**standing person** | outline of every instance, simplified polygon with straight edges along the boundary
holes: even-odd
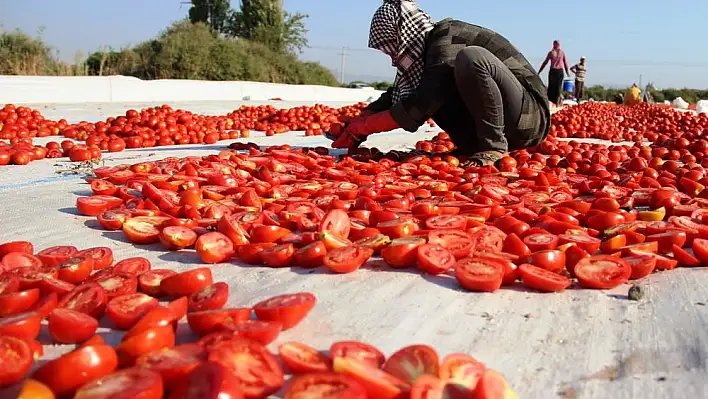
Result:
[[[508,151],[536,146],[547,137],[550,127],[550,110],[545,87],[538,74],[522,54],[505,38],[489,29],[452,19],[445,19],[436,23],[411,0],[385,0],[372,17],[368,47],[381,51],[389,56],[397,71],[393,86],[377,100],[369,105],[360,116],[349,122],[333,143],[333,148],[350,148],[358,146],[369,135],[401,128],[413,133],[430,118],[449,134],[460,154],[469,157],[465,165],[490,165],[505,156]]]
[[[575,74],[575,79],[574,96],[578,102],[583,96],[584,85],[586,74],[586,57],[582,56],[579,62],[570,68],[570,71]]]
[[[566,75],[570,76],[570,73],[566,56],[564,52],[561,48],[558,40],[553,41],[553,48],[547,55],[539,70],[540,75],[550,61],[550,68],[548,76],[548,91],[547,95],[550,101],[557,105],[560,104],[562,88],[564,77],[564,69]]]
[[[636,83],[629,88],[627,90],[624,97],[624,105],[634,105],[638,104],[642,102],[641,95],[641,90]]]

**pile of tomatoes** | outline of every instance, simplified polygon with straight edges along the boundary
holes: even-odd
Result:
[[[682,165],[643,145],[617,146],[558,141],[552,137],[532,154],[523,150],[501,159],[500,166],[462,169],[454,156],[413,156],[398,162],[385,158],[378,161],[345,157],[338,161],[323,148],[293,150],[288,146],[261,149],[246,145],[247,152],[224,151],[220,154],[96,169],[96,179],[90,179],[94,195],[77,199],[78,212],[95,217],[105,229],[122,231],[130,241],[140,245],[161,242],[167,250],[183,250],[194,247],[204,263],[222,263],[237,257],[239,262],[277,267],[326,267],[336,273],[352,273],[378,255],[393,269],[415,267],[428,274],[452,274],[468,291],[491,291],[520,282],[536,290],[550,292],[562,290],[576,282],[585,288],[611,288],[657,271],[708,264],[708,228],[702,216],[708,206],[705,170],[695,162]]]
[[[418,141],[415,146],[416,150],[432,153],[444,153],[452,151],[456,148],[448,133],[442,132],[437,134],[434,138],[430,140],[426,140]]]
[[[214,283],[210,268],[197,268],[181,273],[166,269],[153,269],[146,258],[128,258],[114,264],[113,251],[105,246],[80,250],[72,246],[56,246],[34,253],[34,246],[25,240],[0,244],[0,388],[23,382],[17,399],[46,399],[60,397],[103,399],[161,399],[166,393],[173,399],[264,398],[284,387],[286,371],[294,375],[285,392],[286,399],[337,388],[348,398],[399,398],[410,392],[412,398],[421,399],[453,389],[462,397],[497,398],[499,393],[513,395],[503,377],[471,357],[461,354],[448,355],[441,363],[435,350],[425,344],[406,347],[387,358],[376,348],[361,342],[345,341],[333,343],[328,356],[305,344],[290,341],[279,346],[278,353],[285,370],[266,346],[275,340],[281,331],[293,328],[303,320],[315,305],[316,297],[309,293],[286,294],[270,298],[247,307],[225,308],[229,295],[229,286],[222,282]],[[44,319],[53,343],[76,345],[76,349],[56,359],[45,362],[29,375],[33,362],[43,357],[43,345],[37,341]],[[103,316],[116,329],[126,331],[117,347],[109,346],[96,331]],[[199,337],[194,343],[175,344],[177,323],[185,317],[192,332]],[[159,300],[171,300],[161,306]]]
[[[63,119],[56,121],[49,120],[44,117],[39,110],[29,108],[25,106],[16,106],[12,104],[6,104],[0,111],[0,139],[8,140],[18,138],[46,137],[59,135],[61,130],[68,126],[67,121]]]

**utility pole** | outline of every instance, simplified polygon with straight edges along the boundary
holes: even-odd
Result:
[[[642,88],[643,86],[642,87],[643,74],[640,74],[639,81],[639,87]]]
[[[341,51],[339,54],[341,58],[340,59],[340,83],[342,84],[346,83],[344,81],[344,75],[345,63],[347,54],[346,49],[347,51],[347,47],[342,47]]]

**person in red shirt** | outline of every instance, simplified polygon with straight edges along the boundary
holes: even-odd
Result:
[[[561,102],[561,94],[564,77],[564,69],[566,75],[570,76],[569,68],[565,52],[561,49],[559,40],[555,40],[553,43],[553,48],[547,55],[539,70],[539,75],[550,62],[550,68],[548,76],[548,99],[557,105]]]

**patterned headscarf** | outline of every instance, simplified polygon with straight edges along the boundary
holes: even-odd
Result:
[[[433,22],[429,15],[422,11],[414,0],[384,0],[384,4],[376,11],[372,19],[369,41],[369,47],[383,52],[394,59],[394,65],[398,70],[393,86],[393,93],[392,99],[395,104],[410,95],[418,86],[422,78],[425,62],[424,57],[426,36],[434,27]]]

